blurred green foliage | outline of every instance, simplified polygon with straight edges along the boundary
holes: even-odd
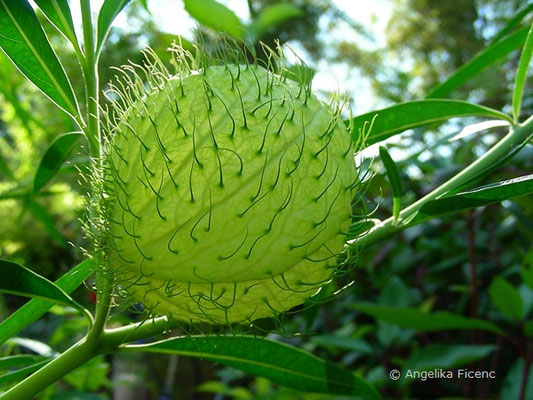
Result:
[[[283,319],[283,339],[363,374],[380,389],[385,398],[490,398],[519,399],[533,398],[533,370],[526,367],[532,363],[533,335],[533,203],[530,197],[523,197],[495,206],[443,217],[405,231],[377,247],[362,250],[353,269],[338,281],[332,283],[307,304],[304,311]],[[294,0],[283,2],[288,16],[280,18],[268,10],[282,2],[275,0],[249,0],[247,4],[252,21],[248,26],[260,57],[259,39],[272,47],[276,41],[298,43],[306,53],[299,55],[314,69],[320,59],[357,69],[371,85],[377,99],[385,104],[423,97],[427,91],[479,52],[525,3],[518,0],[464,0],[451,2],[432,0],[386,0],[393,11],[386,33],[386,47],[378,48],[371,27],[344,12],[330,0]],[[59,175],[37,194],[32,192],[34,173],[47,148],[59,135],[75,130],[73,123],[54,107],[12,67],[2,54],[0,68],[0,256],[20,263],[53,280],[82,258],[84,243],[78,219],[84,216],[83,196],[89,186],[76,171],[85,168],[88,162],[82,147],[75,150]],[[216,367],[200,361],[152,354],[130,362],[149,366],[134,369],[125,384],[120,357],[97,357],[46,391],[41,399],[118,399],[142,386],[138,399],[335,399],[324,395],[305,394],[276,386],[261,378],[252,379],[232,369]],[[462,129],[456,122],[440,126],[416,129],[387,145],[403,184],[403,204],[410,204],[477,158],[504,133],[500,128],[455,141],[442,140]],[[159,30],[153,19],[153,1],[134,1],[126,10],[129,30],[114,29],[101,56],[101,89],[116,74],[110,67],[141,60],[140,50],[148,43],[165,61],[165,48],[177,37]],[[434,331],[402,326],[361,311],[360,304],[417,310],[423,315],[439,311],[490,322],[505,331],[504,335],[484,330],[451,330],[444,327]],[[519,55],[516,51],[509,59],[485,70],[453,95],[498,109],[510,104],[512,84]],[[55,306],[53,312],[20,334],[62,351],[80,338],[86,321],[65,307]],[[378,160],[364,164],[372,178],[367,182],[364,207],[381,220],[391,215],[393,194],[382,162]],[[495,380],[392,381],[388,376],[390,370],[449,368],[496,370]],[[533,172],[533,147],[528,145],[511,163],[498,169],[490,181],[502,180]],[[73,51],[52,27],[47,33],[60,52],[75,90],[83,85]],[[20,298],[0,297],[0,320],[22,304]],[[522,112],[525,117],[533,110],[532,85],[526,86]],[[0,348],[5,355],[27,354],[29,350],[18,343]],[[85,289],[73,296],[86,305],[94,301]],[[343,38],[328,36],[338,25],[347,29]],[[201,27],[190,37],[192,44],[209,28]],[[361,45],[363,39],[375,44],[372,48]],[[305,332],[294,338],[290,332]],[[275,23],[264,25],[268,17]]]

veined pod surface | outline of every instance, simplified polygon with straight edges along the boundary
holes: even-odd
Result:
[[[104,161],[104,195],[106,199],[106,262],[126,292],[153,312],[184,320],[217,323],[243,323],[282,312],[302,303],[330,280],[342,249],[351,218],[351,205],[357,180],[351,137],[341,122],[339,106],[334,109],[320,101],[312,94],[309,85],[291,80],[257,65],[196,65],[182,48],[175,47],[177,72],[171,75],[158,59],[148,53],[147,63],[137,69],[143,72],[143,78],[132,68],[122,79],[122,88],[113,94],[114,110]]]

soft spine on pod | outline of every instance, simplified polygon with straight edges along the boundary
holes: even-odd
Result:
[[[102,170],[95,179],[102,186],[98,209],[99,216],[92,223],[97,226],[99,246],[104,248],[106,268],[112,271],[122,290],[144,304],[152,314],[163,314],[175,319],[216,323],[247,323],[257,318],[270,317],[302,303],[331,279],[351,221],[351,205],[358,182],[351,137],[340,119],[341,104],[337,98],[328,107],[314,96],[304,74],[295,74],[284,69],[278,75],[256,64],[244,64],[245,56],[220,64],[203,55],[194,57],[177,44],[171,47],[176,72],[172,75],[151,50],[145,51],[144,65],[126,65],[108,93],[113,109],[106,113],[108,132]]]

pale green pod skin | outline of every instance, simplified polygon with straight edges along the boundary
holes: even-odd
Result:
[[[107,193],[109,205],[108,262],[127,291],[154,312],[178,319],[216,323],[241,323],[283,312],[305,301],[330,279],[343,246],[351,218],[351,206],[357,174],[350,135],[336,114],[297,83],[277,76],[259,66],[208,66],[199,74],[171,78],[140,100],[132,101],[114,130],[105,159],[107,170]]]

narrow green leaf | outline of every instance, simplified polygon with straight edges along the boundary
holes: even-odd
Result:
[[[18,366],[33,363],[39,360],[35,355],[27,355],[16,355],[8,356],[0,358],[0,369],[4,369]]]
[[[49,21],[70,41],[74,44],[77,40],[68,0],[34,0],[37,5]]]
[[[262,37],[270,28],[297,17],[301,16],[303,13],[300,8],[290,4],[276,4],[262,10],[248,28],[248,32],[253,39],[256,40]]]
[[[425,204],[419,211],[410,224],[414,225],[447,213],[460,211],[484,206],[500,202],[514,197],[531,194],[533,193],[533,174],[474,188],[458,194],[430,201]]]
[[[0,38],[0,47],[22,73],[58,106],[66,112],[73,116],[77,115],[77,104],[69,81],[62,67],[44,33],[33,9],[26,0],[0,0],[0,24],[2,31]]]
[[[238,369],[250,375],[264,377],[275,383],[302,391],[343,395],[358,396],[364,399],[376,399],[380,398],[378,393],[372,385],[359,376],[334,364],[319,358],[302,350],[274,341],[246,336],[199,336],[197,337],[179,337],[144,345],[135,345],[123,347],[124,351],[147,352],[174,354],[202,358]]]
[[[520,29],[499,41],[487,47],[455,72],[446,80],[435,87],[426,96],[426,98],[440,98],[448,96],[452,91],[474,77],[480,72],[517,49],[522,46],[526,39],[528,31],[528,26]]]
[[[225,6],[214,0],[184,0],[185,10],[196,20],[201,24],[216,31],[223,32],[231,36],[241,39],[244,37],[244,27],[238,17],[229,9]]]
[[[0,323],[0,344],[4,343],[7,339],[19,333],[23,329],[44,315],[53,305],[51,302],[37,299],[32,299],[27,303],[9,316],[5,320]],[[71,293],[85,281],[93,273],[93,266],[89,260],[85,260],[79,264],[57,280],[55,284],[66,293]]]
[[[393,194],[393,217],[395,222],[397,221],[402,205],[402,196],[403,194],[402,183],[400,175],[399,170],[396,164],[385,147],[381,146],[380,145],[379,150],[380,156],[385,167],[389,181],[391,185]]]
[[[518,320],[522,318],[524,309],[522,299],[517,289],[510,283],[502,277],[496,277],[492,282],[489,288],[489,295],[495,307],[508,317],[514,319]]]
[[[39,369],[43,366],[47,364],[50,360],[45,360],[34,364],[17,370],[0,376],[0,385],[4,385],[12,382],[17,381]]]
[[[490,45],[498,41],[504,37],[516,27],[529,13],[533,12],[533,3],[531,3],[523,8],[523,9],[517,12],[507,23],[491,40]]]
[[[533,53],[533,24],[531,24],[523,50],[520,59],[518,69],[516,74],[515,83],[513,94],[512,106],[513,108],[513,116],[515,123],[518,122],[520,112],[522,96],[524,87],[527,76],[528,69],[530,64]]]
[[[97,28],[97,33],[96,54],[99,54],[103,45],[105,42],[109,33],[113,22],[116,17],[122,10],[131,0],[105,0],[99,12]]]
[[[5,260],[0,260],[0,276],[2,276],[0,283],[0,292],[23,296],[33,298],[37,298],[78,308],[80,307],[71,297],[49,280],[41,276],[29,269],[16,263]]]
[[[499,119],[512,122],[511,118],[502,112],[478,105],[462,101],[442,99],[431,99],[429,100],[420,100],[398,104],[381,110],[371,112],[357,116],[353,119],[351,125],[354,128],[352,134],[354,141],[358,141],[360,132],[366,123],[374,121],[368,136],[365,140],[367,146],[384,140],[403,131],[431,124],[445,121],[452,118],[474,116]]]
[[[34,179],[33,188],[34,193],[35,193],[42,189],[55,175],[61,166],[73,151],[78,141],[83,135],[81,132],[74,132],[65,134],[56,138],[43,157],[38,168]]]
[[[454,345],[438,344],[423,347],[414,351],[406,361],[404,365],[412,370],[429,370],[437,368],[449,369],[461,366],[485,358],[495,350],[496,346],[492,345]]]
[[[50,236],[59,246],[63,247],[67,247],[67,242],[65,238],[60,231],[56,228],[54,219],[47,210],[30,197],[28,196],[25,200],[25,207],[31,212],[32,216],[42,223],[43,227]]]
[[[366,303],[351,304],[350,307],[369,315],[379,320],[383,320],[402,327],[412,329],[423,332],[428,331],[455,330],[484,330],[500,334],[504,333],[502,329],[490,322],[478,319],[472,319],[450,313],[445,311],[441,311],[432,313],[425,313],[415,308],[401,307],[383,306]]]

